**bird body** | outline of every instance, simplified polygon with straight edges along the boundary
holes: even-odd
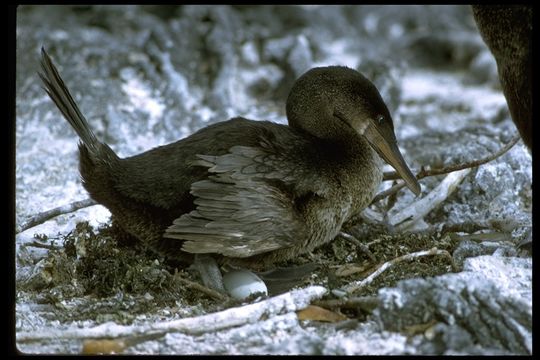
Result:
[[[84,186],[94,200],[108,208],[113,216],[113,223],[126,233],[167,257],[189,261],[194,254],[212,253],[223,262],[262,268],[275,262],[289,259],[330,241],[338,234],[344,222],[367,206],[371,201],[382,180],[382,157],[398,170],[414,193],[419,193],[419,185],[402,158],[397,147],[390,115],[376,88],[357,71],[343,67],[316,68],[303,75],[294,85],[287,103],[288,126],[270,122],[236,118],[208,126],[181,140],[128,158],[119,158],[109,146],[97,140],[46,52],[42,50],[42,78],[46,91],[80,137],[80,171]]]
[[[251,139],[245,144],[240,140],[221,155],[193,155],[199,159],[192,164],[205,168],[211,175],[191,184],[191,194],[195,196],[196,209],[174,221],[165,233],[166,237],[186,240],[182,248],[192,253],[212,252],[235,258],[249,258],[247,262],[266,263],[288,259],[328,242],[338,234],[344,222],[369,204],[382,180],[381,161],[366,140],[354,136],[349,143],[330,144],[284,125],[241,119],[234,119],[222,124],[248,130],[241,132]],[[210,131],[203,129],[202,134],[211,135]]]

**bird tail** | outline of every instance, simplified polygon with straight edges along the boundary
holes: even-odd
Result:
[[[38,73],[44,85],[44,89],[56,105],[66,119],[77,133],[83,143],[92,154],[97,155],[103,145],[96,137],[90,128],[86,118],[82,114],[57,70],[51,59],[43,47],[41,48],[41,66],[42,72]]]

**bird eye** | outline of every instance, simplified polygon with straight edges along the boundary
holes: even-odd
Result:
[[[386,118],[382,115],[378,115],[376,119],[378,125],[382,125],[384,123],[385,119]]]

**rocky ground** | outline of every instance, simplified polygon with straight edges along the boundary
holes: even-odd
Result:
[[[92,352],[90,340],[112,339],[105,350],[137,354],[532,354],[532,261],[528,246],[519,246],[532,234],[532,158],[520,140],[508,153],[467,173],[451,195],[409,228],[389,227],[389,221],[420,200],[405,190],[370,207],[349,231],[368,249],[341,238],[282,266],[302,265],[313,261],[320,265],[296,290],[274,297],[247,302],[219,301],[181,282],[199,280],[191,269],[176,269],[151,253],[118,244],[109,225],[109,212],[101,206],[92,206],[53,219],[16,234],[16,348],[23,353],[69,353]],[[37,74],[41,46],[47,49],[97,135],[123,157],[183,138],[202,127],[235,116],[286,123],[284,103],[293,81],[310,67],[339,64],[355,68],[375,82],[393,115],[398,144],[411,168],[437,168],[482,158],[496,152],[516,134],[498,82],[495,62],[477,32],[469,7],[463,6],[19,6],[17,13],[16,129],[16,224],[19,229],[32,215],[88,197],[79,180],[76,136],[42,89]],[[441,251],[396,263],[348,297],[340,290],[371,275],[382,263],[435,248]],[[300,311],[311,303],[330,309],[340,320],[305,315]],[[440,185],[445,175],[421,179],[422,197]],[[371,306],[352,305],[352,298],[369,302]],[[251,315],[250,306],[261,310]]]

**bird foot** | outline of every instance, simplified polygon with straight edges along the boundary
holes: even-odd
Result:
[[[226,293],[223,283],[223,278],[220,270],[215,259],[211,255],[205,254],[195,254],[194,259],[193,266],[199,273],[201,277],[203,284],[207,287],[214,290],[224,293]]]

